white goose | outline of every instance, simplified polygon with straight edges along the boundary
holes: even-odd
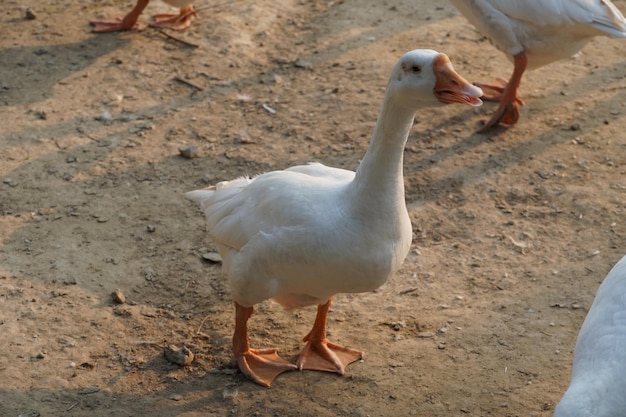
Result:
[[[209,233],[223,258],[223,268],[229,279],[236,310],[233,352],[243,373],[259,384],[269,386],[277,374],[297,367],[279,357],[274,349],[251,349],[248,342],[247,321],[257,303],[272,298],[288,309],[319,305],[313,329],[304,339],[307,343],[297,362],[298,369],[319,370],[343,374],[347,365],[363,357],[363,352],[334,344],[326,339],[326,320],[332,296],[338,293],[366,292],[381,286],[402,264],[409,250],[412,238],[412,229],[404,200],[403,151],[417,109],[448,103],[464,103],[475,106],[480,105],[481,89],[471,85],[456,73],[446,55],[430,50],[415,50],[404,54],[393,68],[377,123],[367,151],[356,173],[315,163],[262,174],[252,179],[244,178],[220,183],[208,189],[189,192],[186,197],[201,204],[207,218]]]
[[[192,4],[192,0],[162,0],[166,3],[172,6],[181,8],[179,14],[158,14],[153,16],[154,22],[150,26],[181,30],[187,28],[196,15]],[[92,21],[89,23],[94,27],[91,31],[97,33],[121,31],[133,29],[138,25],[137,21],[144,9],[149,4],[150,0],[137,0],[135,7],[123,18],[118,18],[114,20]]]
[[[576,342],[570,386],[555,409],[554,417],[626,417],[626,255],[612,269],[598,289],[595,299],[583,323]]]
[[[601,35],[626,38],[626,20],[619,10],[608,0],[450,0],[453,4],[496,48],[505,53],[515,66],[509,81],[497,80],[492,83],[476,83],[488,93],[483,99],[491,101],[500,101],[496,111],[479,131],[484,131],[499,124],[513,125],[519,120],[519,106],[524,104],[517,94],[524,71],[537,68],[558,60],[569,57],[581,50],[591,38]]]

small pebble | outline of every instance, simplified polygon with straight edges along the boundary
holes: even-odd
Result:
[[[237,389],[231,389],[233,390],[228,389],[224,389],[223,391],[223,395],[222,395],[224,399],[234,399],[238,396],[239,392]]]
[[[311,62],[299,58],[292,64],[297,68],[299,68],[308,70],[312,70],[313,68],[313,66]]]
[[[164,354],[167,360],[172,363],[182,366],[186,366],[191,364],[194,359],[194,354],[186,346],[178,347],[174,345],[170,345],[165,348]]]
[[[147,232],[150,233],[154,233],[156,231],[156,227],[152,225],[148,225],[146,228]]]
[[[96,393],[100,391],[101,390],[97,387],[87,387],[76,392],[80,395],[86,395]]]
[[[116,289],[111,293],[111,297],[114,302],[118,304],[122,304],[126,303],[126,299],[124,295],[120,289]]]
[[[31,8],[27,8],[25,12],[25,18],[28,20],[34,20],[38,17],[36,15]]]
[[[242,144],[250,144],[255,143],[252,139],[250,135],[245,129],[240,129],[235,135],[235,141]]]
[[[99,121],[109,122],[113,120],[113,116],[111,114],[108,110],[105,110],[99,115],[94,118]]]
[[[210,262],[215,263],[221,263],[222,261],[222,257],[218,254],[220,253],[212,252],[208,252],[204,254],[203,253],[202,258]]]
[[[192,159],[197,157],[198,155],[197,147],[195,146],[191,145],[189,146],[183,146],[179,147],[179,152],[181,156],[188,159]]]

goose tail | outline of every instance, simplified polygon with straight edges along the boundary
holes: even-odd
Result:
[[[204,189],[196,190],[188,192],[184,194],[185,198],[201,205],[202,206],[204,202],[210,198],[214,193],[216,188],[214,186]]]

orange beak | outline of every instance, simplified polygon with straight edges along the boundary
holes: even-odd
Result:
[[[440,54],[435,58],[433,69],[437,80],[433,92],[436,98],[440,101],[447,104],[452,103],[464,103],[473,106],[479,106],[483,104],[480,98],[483,94],[481,89],[469,83],[454,70],[448,57],[444,54]]]

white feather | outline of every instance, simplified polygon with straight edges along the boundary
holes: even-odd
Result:
[[[570,386],[555,409],[554,417],[626,417],[626,255],[612,269],[598,289],[595,299],[581,327],[576,344]]]

